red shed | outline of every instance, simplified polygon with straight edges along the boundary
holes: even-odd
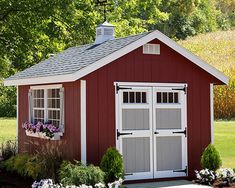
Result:
[[[200,168],[200,156],[207,145],[213,141],[213,85],[228,84],[228,78],[220,72],[179,45],[157,30],[122,38],[114,38],[114,27],[106,22],[96,28],[96,43],[69,48],[54,56],[8,78],[4,81],[5,85],[17,85],[17,97],[18,147],[20,153],[25,151],[33,152],[34,147],[26,142],[37,141],[42,144],[48,143],[55,144],[58,140],[65,141],[64,150],[67,159],[81,160],[84,164],[91,163],[97,165],[108,147],[115,146],[123,156],[126,178],[128,180],[150,179],[176,177],[192,177],[195,170]],[[24,130],[21,124],[28,120],[32,124],[40,122],[45,125],[52,124],[59,127],[59,132],[54,133],[51,139],[37,130]]]

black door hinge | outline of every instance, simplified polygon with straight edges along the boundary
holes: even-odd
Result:
[[[184,131],[175,131],[171,133],[176,134],[181,134],[181,133],[185,135],[185,138],[187,136],[187,132],[186,127]]]
[[[185,172],[183,173],[187,174],[187,165],[186,168],[181,170],[173,170],[173,172]]]
[[[185,85],[183,88],[172,88],[172,90],[180,91],[184,91],[185,95],[187,93],[187,89]]]
[[[133,173],[125,173],[124,176],[128,176],[133,175]]]
[[[121,87],[118,85],[116,85],[116,92],[117,94],[119,90],[123,90],[130,89],[131,90],[133,88],[127,87]]]
[[[126,135],[132,135],[132,133],[122,133],[117,130],[117,138],[118,140],[119,136]]]

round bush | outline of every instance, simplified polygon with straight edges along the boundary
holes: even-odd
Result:
[[[113,182],[119,179],[124,177],[124,166],[122,157],[120,153],[114,148],[109,148],[106,152],[102,158],[100,165],[100,167],[105,173],[105,183],[112,182]]]
[[[214,146],[215,145],[209,144],[206,149],[205,149],[201,158],[201,164],[203,168],[207,168],[207,169],[215,171],[218,169],[222,166],[222,163],[219,153]]]

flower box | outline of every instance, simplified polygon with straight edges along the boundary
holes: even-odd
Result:
[[[47,136],[46,135],[45,133],[41,132],[34,132],[26,130],[25,131],[26,135],[31,137],[35,137],[44,139],[53,140],[60,140],[60,137],[64,135],[63,134],[62,132],[54,133],[54,136],[51,138]]]
[[[56,140],[60,140],[60,138],[63,134],[63,133],[60,128],[57,127],[52,124],[48,123],[44,124],[42,122],[38,122],[35,124],[33,124],[29,122],[26,122],[22,124],[22,128],[25,129],[26,135],[28,136],[40,138],[45,139]]]

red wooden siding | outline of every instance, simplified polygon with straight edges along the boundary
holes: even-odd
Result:
[[[80,81],[69,83],[62,83],[65,90],[65,104],[64,108],[65,118],[65,132],[61,140],[62,141],[49,141],[37,138],[28,137],[25,135],[25,131],[21,128],[22,123],[28,120],[28,94],[29,86],[19,86],[19,115],[18,120],[19,128],[18,126],[19,136],[19,152],[24,153],[22,152],[26,152],[34,153],[37,149],[33,144],[27,144],[32,142],[40,145],[44,145],[47,143],[49,143],[56,147],[62,147],[63,153],[65,154],[65,158],[71,160],[75,159],[80,160],[80,103]]]
[[[87,81],[87,158],[88,162],[98,164],[106,149],[111,146],[115,146],[115,93],[114,82],[142,82],[175,83],[187,83],[188,85],[187,103],[188,133],[188,148],[189,174],[192,178],[195,169],[200,169],[200,157],[204,149],[210,142],[211,137],[210,126],[210,83],[220,83],[218,80],[211,76],[203,70],[190,62],[186,59],[159,41],[155,40],[154,43],[160,43],[161,47],[161,55],[147,55],[142,53],[142,48],[139,48],[128,54],[92,73],[82,78]]]
[[[88,163],[99,164],[101,157],[109,146],[115,146],[115,93],[114,82],[147,82],[170,83],[188,83],[187,100],[188,146],[189,174],[192,178],[195,169],[200,169],[200,157],[204,149],[210,142],[211,135],[210,130],[210,83],[221,83],[219,81],[159,41],[155,40],[154,43],[160,43],[161,47],[161,55],[150,55],[142,54],[142,47],[141,47],[84,77],[81,79],[86,80],[87,114],[87,159]],[[65,142],[64,151],[67,159],[75,159],[80,160],[80,80],[70,83],[62,83],[65,90],[65,133],[61,140]],[[21,127],[21,124],[28,119],[28,99],[27,95],[29,86],[19,86],[19,146],[20,152],[27,151],[33,152],[34,148],[30,145],[25,144],[25,142],[33,141],[37,141],[42,144],[47,142],[56,143],[55,141],[45,141],[35,138],[26,137],[24,131]]]

